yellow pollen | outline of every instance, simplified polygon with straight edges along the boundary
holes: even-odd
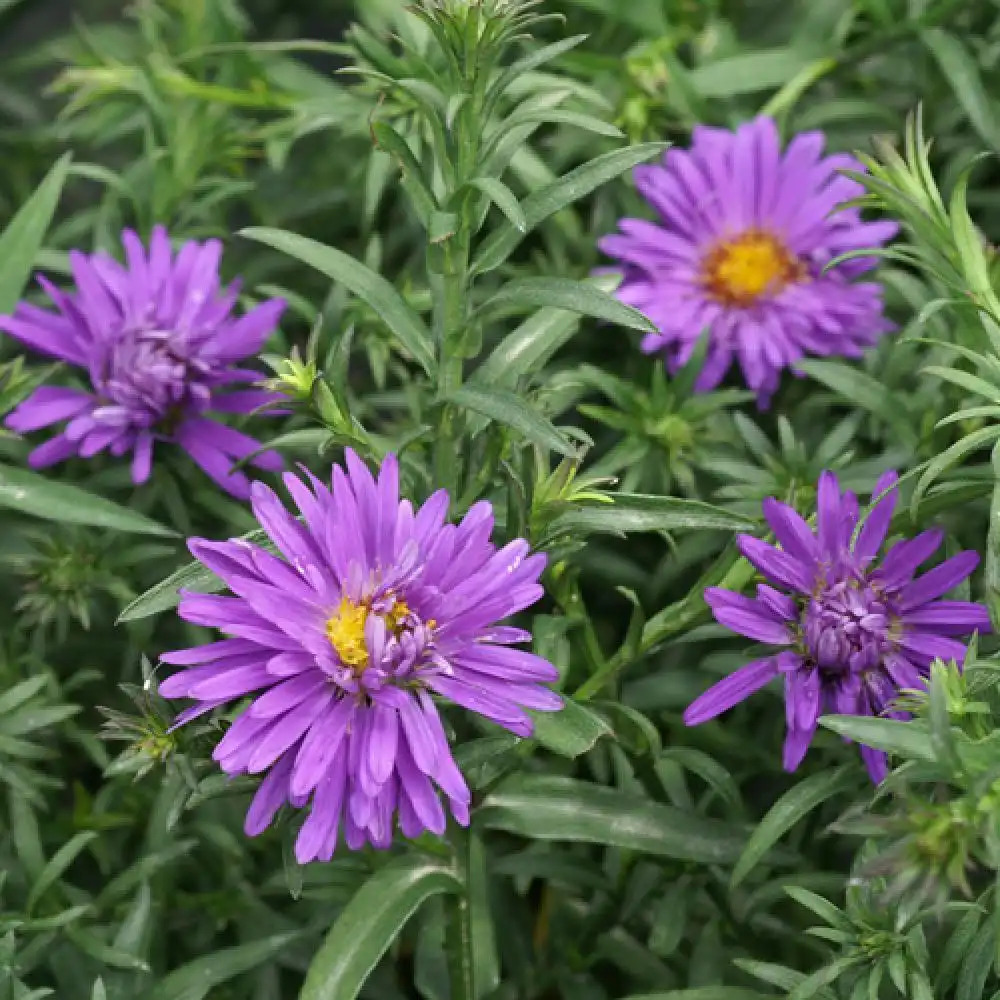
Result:
[[[368,652],[365,637],[365,626],[369,609],[365,604],[357,604],[344,597],[335,613],[326,621],[326,635],[342,663],[358,672],[363,671],[368,662]]]
[[[709,294],[724,305],[745,307],[751,305],[766,293],[777,293],[790,283],[805,279],[805,268],[776,237],[762,230],[751,229],[733,238],[721,241],[708,252],[703,261],[703,282]]]
[[[398,632],[405,618],[412,613],[404,600],[396,599],[392,608],[386,616],[386,622],[391,631]]]

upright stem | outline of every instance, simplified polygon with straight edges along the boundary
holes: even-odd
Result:
[[[460,213],[458,231],[441,247],[442,271],[432,283],[434,303],[434,325],[439,354],[438,359],[438,394],[443,397],[461,386],[463,367],[463,344],[466,325],[468,304],[467,297],[469,242],[468,232],[464,218]],[[441,407],[434,457],[435,475],[439,483],[453,493],[458,481],[456,409],[448,404]]]
[[[463,886],[462,893],[449,895],[446,899],[446,952],[450,983],[450,1000],[476,1000],[475,968],[473,954],[473,936],[471,906],[469,896],[469,840],[467,832],[453,824],[452,835],[456,872]]]

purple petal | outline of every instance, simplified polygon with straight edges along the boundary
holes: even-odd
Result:
[[[940,597],[955,587],[970,575],[979,563],[978,553],[970,550],[955,555],[901,589],[897,599],[899,608],[905,612]]]
[[[760,540],[747,535],[739,535],[738,546],[742,554],[767,578],[805,594],[811,594],[816,576],[816,567],[801,562],[789,554],[775,548]]]
[[[873,579],[881,583],[886,589],[893,590],[903,586],[911,580],[918,566],[931,556],[940,545],[943,538],[943,532],[938,529],[933,529],[922,533],[914,538],[896,543],[887,553],[880,567],[873,575]]]
[[[854,546],[854,554],[862,564],[866,564],[874,558],[886,538],[898,497],[898,492],[894,489],[878,503],[869,513],[859,533]],[[898,478],[895,472],[887,472],[878,480],[872,495],[877,496],[896,484]]]
[[[819,556],[819,547],[813,533],[806,522],[793,508],[772,498],[766,498],[763,502],[764,515],[782,549],[800,562],[808,564],[816,561]]]
[[[889,771],[886,754],[882,751],[863,745],[860,748],[861,755],[870,776],[874,784],[880,784],[888,775]]]
[[[811,726],[803,728],[789,729],[786,735],[783,748],[783,767],[786,772],[794,772],[805,757],[814,736],[817,724],[814,720]]]
[[[288,781],[291,768],[291,757],[279,761],[269,772],[256,791],[245,819],[244,830],[247,836],[254,837],[263,832],[270,824],[279,808],[288,800]]]
[[[841,521],[842,521],[842,504],[838,479],[832,471],[824,470],[820,475],[817,490],[817,511],[818,539],[821,550],[828,556],[834,556],[838,554]]]
[[[37,389],[6,418],[5,425],[10,429],[20,434],[28,433],[73,417],[94,405],[95,401],[92,395],[77,390],[43,386]]]
[[[689,726],[699,725],[716,717],[744,700],[764,686],[778,674],[776,658],[772,656],[747,664],[714,685],[694,701],[684,713],[685,724]]]
[[[792,641],[792,637],[787,625],[775,619],[769,608],[754,599],[716,587],[706,589],[704,596],[718,622],[740,634],[756,640],[777,645],[787,645]]]
[[[903,613],[901,617],[905,625],[918,629],[929,629],[939,633],[961,635],[977,631],[982,634],[991,632],[992,628],[988,609],[979,603],[955,601],[937,601]]]

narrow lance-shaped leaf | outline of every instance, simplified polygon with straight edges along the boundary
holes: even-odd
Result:
[[[920,38],[937,63],[952,89],[953,93],[982,139],[995,151],[1000,151],[1000,121],[995,110],[995,104],[987,92],[977,68],[975,57],[962,43],[959,39],[939,28],[933,28],[921,32]]]
[[[668,146],[664,143],[646,143],[620,149],[601,155],[573,170],[525,198],[521,204],[526,224],[526,232],[530,232],[549,216],[590,194],[599,187],[663,152]],[[512,224],[498,230],[485,241],[475,257],[472,266],[473,273],[482,273],[500,266],[518,246],[523,236]]]
[[[547,418],[535,410],[523,398],[512,392],[476,384],[471,382],[443,397],[443,401],[451,402],[502,423],[519,432],[529,441],[570,457],[576,455],[572,445]]]
[[[676,859],[709,864],[724,864],[734,861],[742,849],[746,834],[742,828],[700,816],[617,790],[568,778],[538,775],[520,775],[505,782],[486,798],[476,814],[476,822],[484,827],[500,829],[535,839],[574,841],[623,848]]]
[[[727,57],[700,66],[690,72],[688,80],[700,97],[729,97],[740,94],[756,92],[783,85],[812,64],[812,54],[793,47],[776,47]]]
[[[480,307],[480,313],[487,316],[541,307],[561,308],[646,333],[656,332],[655,325],[643,314],[589,283],[566,278],[518,278],[504,286]]]
[[[564,309],[546,308],[534,313],[501,341],[489,356],[475,371],[474,378],[483,384],[513,386],[519,377],[531,373],[553,356],[558,349],[572,337],[578,328],[580,320],[579,313]],[[588,281],[605,293],[613,292],[621,279],[613,275],[601,275]]]
[[[917,721],[902,721],[894,719],[839,715],[830,715],[819,718],[820,725],[857,742],[901,757],[932,762],[934,757],[926,727]]]
[[[509,87],[522,76],[555,59],[579,45],[587,36],[581,33],[535,49],[509,66],[497,82],[494,93],[500,94]]]
[[[809,813],[831,797],[851,791],[857,784],[857,772],[855,767],[845,765],[832,773],[817,774],[800,782],[779,798],[757,826],[746,845],[732,873],[731,884],[735,886],[742,882],[767,853],[789,830]]]
[[[342,283],[352,292],[368,304],[428,374],[433,371],[434,359],[431,334],[420,318],[388,281],[349,255],[311,239],[278,229],[252,227],[241,231],[241,235],[272,247],[309,265],[334,280]]]
[[[0,272],[0,314],[7,314],[13,311],[25,288],[56,210],[71,160],[71,154],[67,153],[57,161],[35,191],[13,217],[0,237],[0,259],[4,262]]]
[[[196,959],[173,970],[145,993],[145,1000],[202,1000],[214,994],[216,987],[277,957],[293,942],[302,935],[298,932],[273,935],[254,942],[220,950]]]
[[[549,529],[551,534],[590,532],[622,535],[633,532],[667,531],[681,529],[711,529],[735,531],[753,530],[756,524],[745,516],[699,501],[654,495],[622,493],[607,494],[613,503],[578,508],[561,515],[555,519]]]
[[[437,208],[436,200],[427,185],[421,167],[409,146],[400,134],[387,123],[383,121],[374,121],[372,125],[372,133],[379,146],[394,157],[402,173],[402,182],[421,221],[426,229],[430,218]]]
[[[135,599],[121,612],[118,619],[119,623],[138,620],[177,606],[180,600],[179,590],[184,589],[202,593],[213,593],[223,589],[225,585],[218,577],[197,561],[191,561]],[[271,544],[262,528],[241,536],[242,539],[272,550]]]
[[[354,1000],[371,972],[415,911],[432,895],[460,891],[461,885],[449,867],[427,857],[407,855],[394,859],[364,883],[340,914],[311,963],[299,1000]]]
[[[773,995],[767,995],[754,991],[737,987],[715,986],[687,989],[673,990],[629,996],[623,1000],[773,1000]]]
[[[511,224],[522,234],[527,232],[527,220],[522,208],[513,192],[500,179],[489,177],[476,177],[467,183],[488,196],[493,203],[501,210]]]
[[[0,465],[0,508],[12,509],[33,516],[48,520],[133,533],[170,537],[176,535],[174,531],[141,514],[107,499],[90,493],[72,484],[52,481],[29,470]]]

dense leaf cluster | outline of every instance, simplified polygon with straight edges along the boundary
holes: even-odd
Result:
[[[260,440],[322,475],[349,445],[371,463],[395,452],[414,501],[447,487],[458,515],[483,497],[493,502],[500,540],[523,537],[549,553],[545,601],[524,619],[536,651],[558,667],[566,706],[524,739],[451,715],[455,756],[474,794],[471,829],[299,867],[292,854],[297,815],[252,841],[241,830],[253,779],[227,780],[210,758],[233,713],[217,712],[173,733],[175,708],[157,695],[158,653],[210,639],[174,615],[178,587],[209,592],[222,586],[185,551],[185,536],[263,538],[245,505],[221,494],[180,454],[159,454],[150,483],[136,489],[115,459],[74,460],[43,475],[25,468],[30,443],[5,430],[0,448],[0,996],[4,1000],[620,1000],[985,1000],[1000,997],[997,874],[1000,869],[1000,674],[991,637],[981,637],[964,669],[937,663],[927,690],[909,695],[912,722],[831,716],[794,777],[780,770],[784,709],[777,689],[694,731],[680,717],[694,696],[749,658],[747,644],[711,621],[704,588],[746,589],[755,572],[734,546],[735,532],[764,533],[759,501],[772,495],[811,515],[819,472],[833,468],[845,486],[866,494],[887,467],[903,475],[893,535],[942,526],[949,550],[976,549],[985,564],[967,594],[1000,615],[1000,211],[996,193],[999,111],[1000,9],[996,0],[425,0],[410,7],[393,0],[137,0],[125,13],[94,0],[74,4],[75,23],[56,29],[51,1],[0,0],[0,34],[10,39],[0,70],[0,313],[33,296],[32,271],[67,279],[69,249],[118,251],[120,229],[165,224],[176,239],[223,239],[225,277],[243,276],[242,305],[281,295],[289,311],[261,359],[262,378],[288,396],[291,413]],[[627,177],[701,122],[731,127],[761,112],[775,117],[785,135],[822,128],[831,147],[866,155],[866,206],[904,225],[878,271],[897,330],[861,361],[803,360],[764,413],[735,379],[710,394],[693,391],[705,345],[674,378],[637,348],[650,320],[616,300],[595,246],[621,216],[646,214]],[[2,341],[0,413],[8,413],[42,383],[72,384],[73,375]],[[895,769],[876,792],[840,735],[889,751]]]

